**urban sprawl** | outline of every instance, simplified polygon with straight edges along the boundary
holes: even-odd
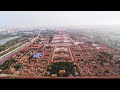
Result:
[[[8,42],[5,44],[0,46],[0,78],[120,78],[120,55],[119,51],[102,42],[100,42],[99,37],[96,36],[93,40],[93,37],[87,37],[84,33],[73,30],[65,30],[59,29],[61,30],[42,30],[39,32],[35,33],[29,32],[21,33],[19,34],[23,36],[21,36]]]

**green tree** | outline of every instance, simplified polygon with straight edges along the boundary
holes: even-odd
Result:
[[[53,63],[48,67],[51,67],[50,72],[52,74],[58,74],[59,76],[59,70],[65,70],[66,71],[65,75],[62,76],[69,76],[70,72],[72,75],[75,71],[73,63],[67,62],[55,62],[57,63]]]
[[[16,69],[18,69],[22,67],[22,64],[17,64],[13,67]]]

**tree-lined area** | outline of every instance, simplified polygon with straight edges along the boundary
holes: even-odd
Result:
[[[15,59],[11,59],[6,61],[1,65],[0,64],[0,69],[4,70],[9,68],[10,66],[11,65],[17,61]]]
[[[74,68],[74,64],[70,62],[57,62],[53,63],[49,66],[47,66],[52,68],[47,70],[50,71],[50,74],[58,74],[56,75],[61,76],[59,72],[59,70],[65,70],[65,74],[62,75],[65,77],[69,76],[69,74],[73,74],[74,76],[75,69]]]

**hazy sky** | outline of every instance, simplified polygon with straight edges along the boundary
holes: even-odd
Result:
[[[26,24],[30,25],[28,24],[37,25],[89,25],[93,24],[91,25],[102,24],[120,24],[120,11],[0,11],[0,25],[12,25],[10,24],[14,25],[25,24],[26,26]]]

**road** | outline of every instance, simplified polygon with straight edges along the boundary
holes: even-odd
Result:
[[[1,54],[7,51],[12,48],[17,46],[21,44],[21,42],[15,45],[16,46],[11,46],[7,49],[3,51],[0,52],[0,54]]]
[[[28,47],[29,46],[37,40],[37,38],[34,38],[30,41],[32,42],[28,42],[24,44],[13,50],[4,55],[0,57],[0,64],[4,63],[6,60],[16,53],[20,51],[26,47]]]

